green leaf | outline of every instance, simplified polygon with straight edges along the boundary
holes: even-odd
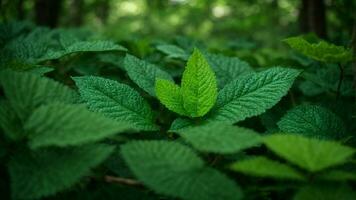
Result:
[[[284,40],[290,47],[306,56],[316,60],[318,61],[327,62],[338,63],[351,61],[352,59],[352,51],[341,46],[337,46],[326,42],[325,41],[321,41],[317,43],[310,43],[302,37],[300,36],[298,37],[294,37],[288,38]]]
[[[127,49],[121,46],[110,41],[76,41],[76,42],[68,44],[68,46],[63,46],[61,50],[51,50],[46,52],[46,54],[41,57],[37,62],[41,62],[49,60],[58,59],[67,55],[75,53],[88,52],[93,52],[114,51],[127,51]]]
[[[43,75],[49,72],[55,71],[54,70],[54,68],[42,66],[40,65],[38,65],[33,68],[27,70],[28,72],[40,75]]]
[[[194,121],[192,119],[184,118],[176,118],[172,123],[170,128],[169,131],[170,132],[176,132],[180,131],[185,128],[188,128],[194,126]]]
[[[356,198],[356,194],[354,190],[348,186],[344,185],[336,185],[332,184],[334,185],[313,185],[302,187],[297,193],[294,197],[293,200],[353,200]]]
[[[118,54],[113,52],[114,53],[109,53],[101,54],[97,55],[97,57],[100,61],[106,65],[111,65],[116,67],[124,71],[126,70],[124,65],[125,55]]]
[[[31,148],[34,148],[50,146],[58,146],[63,147],[68,146],[79,145],[97,141],[112,136],[117,133],[133,130],[132,126],[124,122],[117,122],[111,119],[105,117],[100,114],[91,112],[83,105],[48,104],[50,105],[43,106],[34,111],[34,112],[29,118],[25,125],[25,129],[29,131],[30,144]]]
[[[251,73],[254,71],[253,70],[247,62],[242,61],[236,57],[229,57],[217,54],[207,53],[205,53],[207,60],[214,71],[216,75],[219,88],[221,89],[226,85],[232,81],[238,78],[242,75],[247,73]]]
[[[307,138],[299,135],[277,134],[266,137],[264,141],[268,148],[281,157],[309,171],[314,172],[345,163],[353,155],[355,151],[352,147],[344,146],[336,142],[320,140],[312,138]]]
[[[132,80],[139,86],[148,93],[152,96],[155,96],[155,85],[156,79],[164,79],[166,80],[173,81],[172,77],[166,72],[162,70],[157,66],[154,65],[146,62],[135,57],[130,55],[126,55],[124,62],[124,65],[127,72],[131,80]]]
[[[175,45],[163,44],[165,45],[160,45],[156,46],[157,50],[158,50],[168,55],[169,58],[178,58],[183,60],[187,60],[189,56],[189,54],[183,49]]]
[[[67,149],[45,149],[33,152],[31,151],[25,150],[14,155],[9,163],[9,171],[11,179],[11,188],[13,199],[39,199],[43,197],[49,196],[66,189],[70,187],[80,180],[80,178],[88,174],[92,168],[104,161],[112,152],[113,148],[107,145],[95,144],[96,145],[85,146]]]
[[[20,63],[25,65],[29,65],[36,64],[39,58],[45,54],[49,48],[52,41],[51,37],[53,36],[53,32],[49,30],[51,29],[40,27],[42,28],[37,28],[32,31],[26,35],[24,34],[8,42],[5,46],[0,53],[1,58],[0,64],[3,68],[14,63]]]
[[[298,86],[305,95],[316,95],[327,92],[330,93],[337,93],[338,89],[338,84],[340,77],[340,71],[339,67],[335,64],[323,64],[324,68],[322,68],[315,66],[315,73],[307,72],[303,72],[302,77],[306,80]],[[354,96],[354,90],[352,86],[352,80],[345,78],[342,83],[339,91],[341,95],[349,97]]]
[[[259,156],[236,162],[231,165],[231,169],[248,175],[260,177],[266,177],[280,179],[285,179],[304,180],[305,178],[298,172],[289,166],[285,164],[275,161],[274,161],[262,156]]]
[[[30,22],[26,21],[13,21],[9,22],[2,22],[0,25],[0,45],[2,45],[6,43],[15,37],[17,37],[21,34],[28,30],[31,26],[32,25]]]
[[[177,131],[181,137],[182,137],[188,142],[195,148],[201,151],[206,152],[222,153],[223,154],[234,153],[251,147],[256,146],[262,142],[261,137],[255,132],[251,130],[244,128],[234,126],[223,123],[210,123],[190,128],[181,129]]]
[[[332,181],[356,181],[356,175],[354,171],[352,172],[337,170],[336,169],[334,170],[327,171],[317,176],[318,179]]]
[[[183,103],[183,98],[181,88],[173,82],[171,81],[161,79],[157,79],[156,82],[155,87],[155,91],[158,98],[163,105],[170,110],[181,115],[185,116],[189,116],[184,108]]]
[[[242,199],[242,193],[240,189],[235,183],[219,172],[209,167],[205,167],[203,161],[190,149],[176,142],[160,141],[137,141],[123,145],[121,151],[124,158],[130,168],[140,181],[141,181],[148,187],[152,189],[159,194],[163,194],[178,198],[194,200],[220,200]]]
[[[305,96],[314,96],[322,94],[326,90],[323,87],[309,80],[306,80],[302,82],[298,85],[299,88]]]
[[[0,82],[3,87],[5,95],[18,116],[24,122],[33,111],[38,107],[45,104],[55,102],[72,103],[77,100],[77,95],[74,91],[67,87],[61,84],[50,79],[29,73],[14,72],[9,70],[0,72]]]
[[[8,101],[4,100],[0,100],[0,127],[3,131],[5,135],[9,138],[13,140],[18,140],[23,138],[24,136],[24,132],[22,128],[22,123],[16,114]]]
[[[195,49],[188,61],[184,72],[182,78],[181,89],[182,87],[183,101],[185,110],[189,113],[191,117],[200,117],[204,115],[212,108],[215,103],[217,95],[217,85],[215,75],[208,63],[198,49]]]
[[[345,134],[346,130],[345,126],[343,122],[339,117],[329,110],[325,108],[319,106],[311,105],[301,105],[290,110],[281,119],[278,123],[278,127],[284,132],[289,133],[294,133],[301,134],[307,136],[319,138],[324,139],[338,139],[342,138]]]
[[[115,81],[98,77],[90,76],[86,77],[79,77],[73,78],[78,86],[82,99],[87,102],[88,105],[91,110],[102,113],[106,116],[119,121],[124,121],[133,124],[137,129],[151,131],[159,129],[153,122],[154,118],[153,113],[147,102],[134,90],[125,84],[121,84]]]
[[[276,67],[254,74],[248,74],[237,79],[228,84],[219,92],[216,104],[208,118],[209,120],[216,121],[220,121],[234,123],[241,121],[247,118],[261,114],[275,105],[287,92],[292,85],[294,80],[299,74],[299,70],[277,67]]]

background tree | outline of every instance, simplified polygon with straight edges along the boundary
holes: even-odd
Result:
[[[50,0],[52,1],[44,0],[36,0],[35,3],[35,19],[37,24],[39,25],[48,26],[53,28],[54,26],[55,28],[58,23],[59,19],[63,1],[61,0]]]
[[[324,0],[301,0],[301,2],[299,14],[299,22],[300,30],[305,33],[313,32],[318,36],[322,38],[327,38],[327,34],[326,13],[326,9]]]

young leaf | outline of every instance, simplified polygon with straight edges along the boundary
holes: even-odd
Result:
[[[162,70],[158,67],[152,64],[146,62],[135,57],[130,55],[126,55],[124,62],[124,65],[127,72],[131,80],[132,80],[144,90],[152,96],[155,96],[155,83],[156,79],[163,79],[171,81],[173,81],[172,77],[166,72]]]
[[[344,47],[331,44],[324,41],[321,41],[317,43],[310,43],[302,37],[300,36],[298,37],[294,37],[288,38],[284,40],[290,47],[311,58],[319,61],[326,62],[338,63],[351,61],[352,59],[352,54],[351,50],[345,49]]]
[[[59,83],[47,78],[38,76],[31,73],[27,73],[15,72],[8,70],[0,72],[0,83],[2,84],[5,94],[11,105],[20,119],[24,122],[33,111],[39,106],[44,104],[56,102],[71,103],[75,102],[77,99],[77,94],[69,88]]]
[[[106,145],[97,144],[93,145],[89,145],[67,149],[45,149],[33,152],[31,151],[23,151],[14,155],[9,163],[9,171],[11,179],[11,183],[12,197],[15,199],[39,199],[56,193],[64,190],[72,186],[82,177],[90,172],[90,169],[96,166],[106,159],[112,152],[113,148]]]
[[[278,123],[278,127],[284,132],[289,133],[294,133],[301,134],[307,136],[319,138],[324,139],[339,139],[343,137],[346,131],[345,126],[343,122],[339,117],[329,110],[325,108],[319,106],[311,105],[302,105],[292,109],[285,115],[281,119]]]
[[[181,90],[181,88],[173,82],[167,80],[159,79],[158,79],[155,86],[156,94],[161,103],[170,110],[184,116],[188,116],[183,106],[183,98]]]
[[[34,112],[29,118],[24,127],[29,132],[30,144],[31,148],[34,148],[50,146],[58,146],[63,147],[68,146],[79,145],[88,143],[98,141],[111,136],[117,133],[129,131],[133,130],[132,126],[125,122],[118,122],[108,118],[106,118],[100,114],[91,112],[83,105],[48,104],[50,105],[43,106],[34,111]]]
[[[299,135],[277,134],[265,137],[264,142],[268,148],[281,157],[311,172],[319,171],[333,166],[342,164],[346,162],[353,155],[355,151],[352,147],[344,146],[338,143],[330,141],[325,141],[311,138],[307,138]]]
[[[242,150],[255,146],[262,142],[261,137],[255,132],[251,130],[244,128],[234,126],[223,123],[209,123],[204,125],[195,127],[178,130],[179,135],[183,137],[187,141],[195,148],[201,151],[227,154],[228,153],[235,153]]]
[[[242,61],[236,57],[229,57],[217,54],[207,53],[205,53],[207,60],[214,71],[215,72],[219,88],[221,89],[226,85],[232,81],[238,78],[242,75],[248,73],[253,73],[253,70],[247,62]]]
[[[251,158],[245,160],[239,161],[232,164],[231,167],[232,170],[240,172],[244,174],[260,177],[266,177],[280,179],[285,179],[304,180],[305,178],[298,172],[289,166],[276,161],[274,161],[262,156]]]
[[[259,73],[253,74],[248,74],[240,78],[233,81],[221,90],[218,95],[216,104],[208,118],[210,121],[220,121],[232,123],[235,123],[249,117],[259,115],[276,104],[287,92],[292,85],[295,79],[299,75],[299,71],[294,69],[275,67]]]
[[[188,61],[184,73],[183,73],[181,86],[183,97],[183,101],[185,110],[189,113],[191,117],[200,117],[204,115],[212,108],[215,103],[217,95],[217,85],[215,75],[208,63],[200,52],[199,50],[195,49]]]
[[[147,102],[134,90],[125,84],[121,84],[115,81],[98,77],[89,76],[87,77],[78,77],[74,78],[75,82],[79,89],[82,99],[87,102],[91,110],[102,113],[106,116],[119,121],[124,121],[133,124],[138,129],[150,131],[157,130],[158,128],[153,122],[153,113]]]
[[[176,142],[162,141],[136,141],[124,145],[121,149],[123,157],[130,168],[140,181],[153,190],[158,193],[184,199],[197,200],[215,200],[219,199],[223,200],[238,199],[242,199],[242,193],[240,189],[235,183],[219,172],[209,167],[205,167],[203,161],[190,149]]]

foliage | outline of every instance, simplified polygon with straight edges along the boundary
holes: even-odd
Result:
[[[299,74],[298,70],[286,68],[276,67],[254,74],[248,74],[243,77],[236,79],[219,91],[216,105],[209,118],[210,119],[218,121],[224,121],[232,123],[235,123],[249,117],[261,114],[274,105],[285,95],[295,79]]]
[[[203,116],[212,108],[215,103],[217,94],[216,78],[214,73],[206,60],[199,50],[195,49],[192,55],[188,60],[186,68],[182,76],[181,86],[180,88],[164,81],[161,81],[157,84],[156,89],[160,95],[158,97],[160,100],[162,95],[162,102],[168,107],[174,108],[180,106],[175,106],[175,104],[181,104],[178,112],[186,113],[189,117],[199,117]],[[176,98],[170,99],[176,102],[168,101],[166,96],[170,93],[170,88],[174,88],[175,92],[174,96],[182,96]]]
[[[286,43],[294,49],[298,51],[306,56],[319,61],[324,62],[338,63],[347,62],[352,60],[352,51],[341,46],[337,46],[326,42],[325,41],[321,41],[317,43],[311,43],[306,40],[302,37],[291,37],[293,38],[288,38],[284,40]]]
[[[355,94],[352,88],[352,75],[348,50],[324,42],[314,45],[299,38],[287,39],[290,46],[310,58],[295,54],[282,60],[270,58],[268,66],[266,57],[281,56],[272,50],[263,56],[250,48],[243,57],[234,53],[236,46],[217,49],[202,42],[183,37],[165,41],[137,40],[115,41],[91,32],[84,32],[78,29],[50,29],[17,22],[10,25],[0,26],[1,61],[0,66],[0,191],[4,199],[186,199],[200,200],[221,199],[355,199],[355,143],[354,102]],[[332,63],[342,63],[340,67]]]
[[[339,139],[343,137],[346,131],[345,126],[342,120],[336,115],[329,110],[325,108],[319,106],[311,105],[302,105],[297,107],[296,107],[289,111],[281,119],[278,123],[278,127],[284,132],[302,134],[308,136],[314,137],[323,138]]]
[[[100,112],[107,116],[119,121],[125,121],[134,124],[139,128],[145,130],[155,130],[156,128],[152,121],[153,119],[153,114],[147,102],[134,90],[125,84],[121,84],[115,81],[98,77],[80,77],[74,78],[79,89],[82,99],[87,102],[91,110]]]
[[[136,176],[156,192],[186,199],[192,199],[196,200],[201,199],[241,199],[242,195],[240,189],[235,183],[219,172],[209,167],[205,166],[203,161],[190,149],[178,143],[163,141],[137,141],[126,144],[122,147],[122,153],[124,158]],[[156,158],[160,158],[159,162],[157,162]],[[145,159],[145,163],[141,161]]]

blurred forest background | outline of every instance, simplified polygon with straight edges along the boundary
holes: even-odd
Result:
[[[291,58],[295,57],[281,41],[287,37],[303,34],[307,34],[311,41],[318,40],[316,36],[338,45],[351,47],[352,36],[356,29],[356,0],[0,0],[1,10],[0,20],[4,22],[19,21],[27,21],[33,24],[50,27],[73,28],[78,31],[78,27],[84,32],[88,31],[120,43],[126,47],[137,56],[143,58],[155,51],[152,47],[158,44],[175,44],[186,49],[195,46],[209,49],[213,51],[222,52],[226,55],[236,56],[247,61],[253,66],[269,66],[277,64],[289,64],[285,58]]]
[[[0,21],[27,20],[43,26],[56,27],[81,27],[92,30],[98,31],[118,41],[127,40],[141,40],[142,45],[145,45],[145,41],[170,39],[182,36],[198,39],[211,47],[222,48],[250,49],[258,48],[261,44],[265,47],[275,48],[281,45],[280,40],[288,36],[312,32],[322,38],[333,42],[339,45],[349,45],[356,12],[356,0],[0,0],[1,10]]]

